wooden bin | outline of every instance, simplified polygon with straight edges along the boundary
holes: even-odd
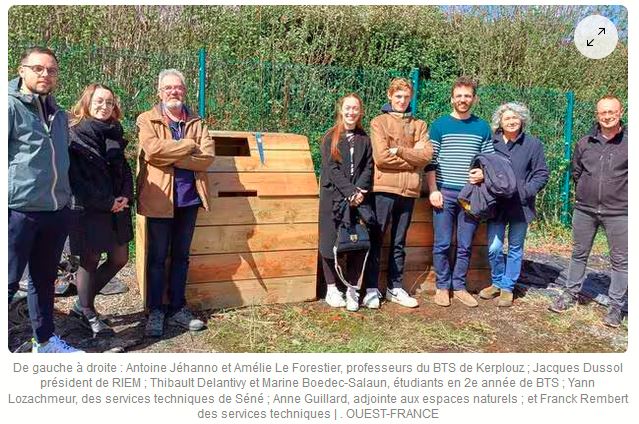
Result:
[[[408,231],[406,243],[406,257],[404,271],[404,288],[411,294],[418,288],[434,295],[435,289],[435,274],[432,260],[433,240],[432,209],[427,198],[422,197],[416,200],[411,223]],[[477,292],[490,284],[490,269],[488,261],[487,240],[487,229],[486,224],[480,224],[474,236],[471,259],[466,281],[468,291]],[[380,284],[385,287],[388,261],[389,229],[385,238],[382,251]],[[451,244],[450,260],[451,270],[454,265],[456,246]],[[455,243],[455,235],[452,242]]]
[[[264,163],[261,162],[255,134],[248,132],[227,132],[211,131],[215,144],[216,158],[208,171],[211,191],[211,212],[200,209],[192,244],[186,291],[187,303],[194,309],[222,308],[264,303],[280,303],[313,300],[316,295],[316,272],[318,237],[318,188],[307,138],[298,134],[262,133]],[[144,217],[137,216],[137,274],[141,292],[145,293],[145,266],[144,243],[146,239]]]

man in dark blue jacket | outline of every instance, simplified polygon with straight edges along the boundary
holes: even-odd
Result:
[[[616,328],[621,324],[623,299],[627,293],[628,275],[628,154],[627,128],[622,123],[623,109],[621,101],[616,96],[605,96],[597,102],[597,124],[592,133],[582,138],[576,145],[572,165],[572,174],[576,185],[573,218],[573,251],[568,273],[565,292],[548,308],[554,312],[562,312],[575,304],[577,296],[582,287],[587,262],[597,230],[601,225],[604,229],[610,249],[610,258],[612,267],[611,280],[608,293],[610,300],[608,311],[603,321],[606,325]]]
[[[29,273],[27,301],[34,335],[33,352],[42,353],[64,353],[81,352],[67,344],[53,333],[54,284],[57,274],[57,267],[68,231],[70,212],[67,206],[70,200],[71,192],[68,177],[68,125],[66,113],[58,107],[51,93],[57,85],[59,70],[57,60],[53,52],[47,48],[35,47],[24,52],[19,67],[19,77],[9,82],[8,123],[8,213],[9,305],[19,289],[19,282],[28,263]]]

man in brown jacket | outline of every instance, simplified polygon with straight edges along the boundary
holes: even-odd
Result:
[[[209,191],[206,171],[213,161],[214,147],[204,121],[185,106],[186,86],[182,73],[174,69],[167,69],[159,73],[158,90],[160,103],[150,110],[141,114],[137,120],[139,135],[139,170],[137,183],[138,191],[138,213],[147,217],[147,306],[150,311],[144,335],[151,337],[161,337],[163,333],[165,314],[169,314],[168,323],[194,331],[202,329],[205,325],[185,307],[185,292],[190,248],[199,206],[209,210]],[[165,263],[170,254],[170,262],[168,275],[169,305],[162,305],[165,289]]]
[[[373,186],[376,214],[379,226],[371,229],[371,249],[365,275],[366,294],[361,304],[369,308],[379,308],[378,280],[379,276],[379,262],[382,242],[386,229],[391,226],[391,243],[389,252],[386,299],[406,307],[418,307],[417,300],[411,297],[403,288],[403,272],[405,257],[405,241],[412,215],[415,198],[419,197],[423,169],[429,162],[432,156],[432,147],[429,141],[425,122],[415,118],[409,109],[412,96],[412,85],[406,79],[398,78],[391,82],[387,94],[390,103],[381,108],[383,113],[371,121],[371,134],[374,162],[374,175]]]

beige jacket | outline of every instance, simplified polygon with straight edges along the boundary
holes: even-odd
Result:
[[[170,129],[165,122],[158,104],[152,109],[139,115],[137,119],[138,137],[137,212],[143,216],[159,218],[173,218],[173,211],[174,167],[195,171],[195,180],[196,189],[205,209],[209,211],[209,192],[207,170],[214,160],[214,143],[203,120],[196,116],[189,115],[185,124],[184,138],[180,140],[173,140]]]
[[[407,197],[418,198],[420,193],[423,168],[431,161],[433,149],[428,137],[425,122],[400,113],[391,112],[377,116],[371,122],[371,138],[373,150],[374,170],[373,191],[398,194]],[[414,148],[415,144],[420,141],[424,144],[423,148]],[[397,154],[392,154],[389,149],[397,146]]]

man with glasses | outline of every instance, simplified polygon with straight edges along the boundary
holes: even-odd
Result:
[[[158,88],[159,104],[149,111],[142,113],[137,120],[139,136],[138,213],[147,217],[147,306],[150,311],[144,335],[151,337],[162,337],[164,329],[165,314],[169,314],[168,323],[193,331],[201,330],[204,326],[203,322],[195,317],[185,306],[185,292],[190,248],[199,206],[209,210],[209,190],[206,170],[211,165],[214,155],[213,143],[203,120],[185,106],[186,86],[183,74],[175,69],[167,69],[159,73]],[[169,305],[162,305],[165,289],[165,262],[170,255],[168,277],[168,293]]]
[[[58,107],[51,93],[57,85],[59,68],[56,57],[51,50],[40,47],[29,48],[23,55],[18,69],[19,77],[9,82],[8,123],[8,260],[9,264],[8,281],[9,305],[16,300],[21,278],[27,265],[29,269],[27,301],[30,319],[34,334],[32,351],[39,353],[71,353],[80,351],[68,345],[54,334],[53,310],[54,306],[54,284],[57,274],[57,267],[68,231],[70,212],[67,207],[71,194],[68,176],[69,159],[68,154],[68,123],[66,113]]]
[[[573,251],[571,261],[569,265],[565,292],[553,302],[549,309],[554,312],[563,312],[576,304],[577,298],[582,286],[587,262],[597,230],[601,226],[605,231],[610,250],[610,257],[612,269],[608,294],[610,301],[607,313],[603,320],[605,325],[615,328],[620,326],[622,318],[622,308],[628,284],[628,154],[627,127],[622,124],[623,109],[621,101],[616,96],[605,96],[597,102],[597,124],[591,133],[580,140],[576,145],[572,165],[572,173],[575,184],[575,202],[573,214]]]

